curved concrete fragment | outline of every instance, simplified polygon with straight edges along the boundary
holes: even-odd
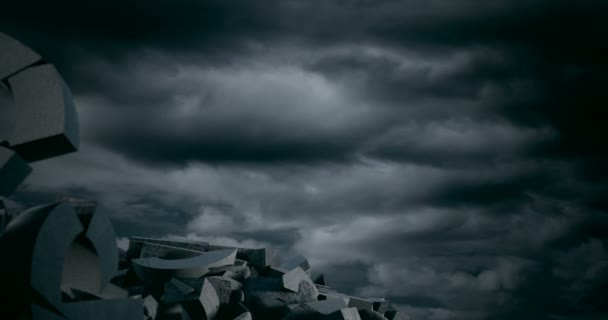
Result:
[[[189,249],[166,245],[158,243],[144,242],[141,247],[139,258],[144,258],[155,257],[172,260],[173,259],[179,259],[195,257],[201,255],[204,251],[198,251]]]
[[[233,264],[236,256],[236,250],[232,249],[208,252],[195,257],[182,259],[169,260],[156,257],[142,258],[132,260],[132,264],[135,271],[140,280],[147,286],[153,289],[163,288],[165,282],[169,281],[171,277],[186,278],[198,278],[204,275],[208,272],[210,267],[218,267]]]
[[[53,66],[44,62],[40,56],[25,45],[3,33],[0,34],[0,90],[8,89],[14,103],[3,103],[0,107],[0,144],[0,195],[10,195],[31,171],[27,163],[52,157],[74,151],[79,147],[79,134],[78,121],[70,90]],[[13,150],[19,157],[7,152],[6,149]]]
[[[65,202],[59,202],[33,208],[25,211],[12,220],[0,238],[0,250],[12,258],[0,264],[1,273],[13,275],[4,281],[0,299],[4,315],[10,319],[28,309],[32,312],[40,307],[69,319],[129,319],[122,316],[143,315],[143,308],[131,299],[98,300],[100,298],[122,298],[127,296],[128,292],[109,283],[105,284],[100,283],[105,279],[109,279],[116,272],[117,260],[117,249],[111,250],[110,244],[116,245],[108,218],[100,214],[91,216],[83,227],[83,222],[71,205]],[[89,301],[65,302],[62,293],[76,292],[80,297],[91,297]],[[47,319],[42,309],[37,309],[41,314],[38,319]],[[114,251],[114,258],[108,257],[108,262],[102,261]]]
[[[259,248],[255,249],[249,248],[240,248],[227,246],[213,245],[205,242],[189,241],[179,241],[163,240],[141,237],[130,237],[129,257],[134,258],[138,257],[144,242],[155,243],[188,249],[198,251],[205,252],[230,249],[237,249],[237,257],[239,260],[246,261],[251,265],[259,268],[263,268],[270,265],[273,259],[273,251],[269,248]]]
[[[211,283],[205,279],[202,286],[200,294],[197,300],[195,301],[183,303],[182,305],[185,311],[190,319],[214,319],[218,312],[220,306],[220,302],[216,291]]]
[[[0,293],[1,302],[9,301],[14,303],[7,303],[8,309],[16,310],[29,307],[30,286],[43,299],[52,305],[57,306],[61,304],[61,288],[63,265],[66,250],[78,235],[84,230],[72,207],[65,203],[53,203],[32,208],[23,212],[10,222],[7,228],[0,238],[0,247],[4,255],[11,258],[0,264],[3,274],[9,274],[13,276],[6,278]]]
[[[31,49],[15,39],[5,34],[0,32],[0,79],[4,79],[38,62],[42,60],[41,56]]]
[[[71,152],[76,151],[79,145],[79,132],[77,115],[72,100],[71,92],[55,68],[51,65],[45,64],[28,68],[7,79],[16,104],[16,116],[13,134],[9,139],[10,147],[26,160],[30,162],[44,159]]]

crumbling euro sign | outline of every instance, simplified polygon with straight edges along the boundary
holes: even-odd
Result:
[[[0,318],[41,320],[46,319],[143,319],[143,300],[128,299],[128,292],[111,284],[110,279],[115,276],[118,266],[118,251],[115,241],[116,237],[108,216],[87,206],[62,201],[32,208],[21,213],[11,221],[0,235],[0,274],[6,275],[0,291]],[[79,143],[78,121],[70,90],[55,68],[43,60],[37,53],[7,35],[0,33],[0,90],[7,90],[14,102],[0,106],[0,196],[7,196],[14,192],[32,170],[28,163],[77,151]],[[76,291],[95,296],[94,300],[72,301],[71,296]]]
[[[0,90],[8,90],[15,103],[7,105],[0,105],[0,114],[1,122],[4,127],[0,132],[0,196],[9,196],[32,171],[28,163],[65,154],[77,150],[79,145],[79,133],[78,120],[71,93],[67,85],[54,67],[43,60],[41,56],[18,41],[0,32],[0,80],[3,86]]]

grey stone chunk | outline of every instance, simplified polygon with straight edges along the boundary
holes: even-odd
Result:
[[[243,281],[251,276],[251,270],[246,266],[242,266],[230,265],[228,266],[209,268],[209,275],[219,275],[231,278],[238,281]]]
[[[373,302],[360,298],[355,297],[351,297],[350,301],[349,302],[349,307],[354,307],[358,309],[359,310],[373,310]]]
[[[370,299],[373,303],[373,310],[377,311],[379,313],[384,314],[388,309],[390,302],[384,299]]]
[[[140,258],[157,257],[165,259],[178,259],[195,257],[200,255],[205,252],[195,250],[177,247],[156,243],[145,242],[142,244],[141,251],[139,257]]]
[[[8,82],[15,101],[16,109],[15,123],[12,136],[8,139],[10,148],[15,151],[25,160],[29,162],[40,160],[76,151],[79,145],[79,134],[78,121],[70,90],[53,66],[45,64],[30,67],[8,78]]]
[[[133,267],[137,275],[143,282],[145,286],[152,288],[162,288],[164,284],[172,277],[187,278],[197,278],[206,274],[210,267],[216,267],[233,264],[236,254],[236,250],[235,249],[224,250],[208,252],[195,257],[190,258],[170,260],[153,257],[136,259],[132,260]]]
[[[8,304],[9,308],[23,308],[28,303],[30,294],[29,290],[30,286],[39,296],[50,304],[56,306],[61,305],[61,289],[64,259],[66,250],[78,235],[84,231],[83,227],[74,211],[67,203],[54,203],[48,205],[38,206],[25,211],[12,220],[0,238],[0,246],[2,254],[11,258],[0,264],[1,274],[11,274],[3,282],[3,290],[0,290],[0,298],[4,301],[15,301]]]
[[[408,316],[404,313],[400,311],[394,310],[390,310],[386,312],[385,312],[384,316],[389,320],[410,320],[410,317]]]
[[[150,243],[162,245],[171,247],[191,250],[199,252],[205,252],[210,250],[205,250],[207,243],[203,242],[189,241],[177,241],[165,240],[143,237],[130,237],[129,240],[128,257],[131,259],[140,258],[142,248],[144,243]]]
[[[96,212],[94,204],[78,199],[68,199],[67,201],[75,211],[85,231],[80,237],[69,246],[63,266],[62,286],[78,289],[107,299],[124,298],[128,297],[128,292],[111,284],[111,280],[116,276],[118,267],[118,249],[116,245],[116,237],[109,219],[103,212]]]
[[[249,306],[254,316],[258,314],[271,314],[276,316],[280,315],[282,307],[291,304],[299,304],[309,302],[317,301],[318,292],[312,281],[308,279],[303,281],[299,284],[299,288],[298,292],[292,292],[283,288],[282,281],[278,278],[252,277],[247,280],[244,287],[245,299],[245,305]]]
[[[150,295],[149,295],[144,299],[143,300],[144,313],[145,319],[143,320],[155,320],[157,316],[159,306],[157,301]]]
[[[214,319],[219,309],[220,301],[217,293],[213,286],[209,281],[205,280],[203,284],[199,298],[200,303],[204,309],[204,313],[206,317],[205,319]],[[195,319],[197,317],[191,317]]]
[[[237,304],[241,303],[241,304],[245,302],[245,296],[243,291],[241,290],[235,290],[231,292],[229,303],[232,304]]]
[[[3,33],[0,33],[0,80],[2,80],[17,72],[34,64],[42,59],[39,55],[28,47],[22,44],[22,43]]]
[[[348,308],[342,309],[331,314],[323,318],[325,320],[361,320],[360,316],[356,308],[352,307],[353,308]]]
[[[178,289],[181,293],[186,295],[189,294],[190,294],[196,291],[195,289],[189,286],[183,282],[175,278],[170,279],[170,283]]]
[[[17,188],[25,179],[30,173],[32,169],[25,160],[14,151],[1,146],[0,147],[0,196],[7,196],[13,193]]]
[[[232,286],[230,282],[226,279],[219,277],[209,277],[205,279],[207,279],[213,286],[216,292],[219,299],[220,304],[228,304],[230,301],[230,297],[232,290]]]
[[[308,274],[300,267],[296,267],[296,268],[286,273],[282,276],[283,287],[289,290],[294,292],[298,292],[300,283],[305,280],[310,280]]]
[[[137,243],[147,242],[164,244],[170,246],[185,248],[204,252],[231,249],[237,249],[237,259],[246,261],[251,265],[262,268],[272,264],[273,254],[272,249],[266,248],[253,249],[251,248],[241,248],[226,246],[212,245],[204,242],[186,241],[177,241],[163,240],[141,237],[133,237],[129,239],[133,242],[133,249],[129,248],[132,252],[129,256],[133,258],[137,257],[134,253],[141,249],[141,245]]]
[[[199,292],[189,285],[179,280],[173,278],[166,283],[163,294],[161,300],[163,303],[170,304],[183,302],[197,300],[199,296]],[[202,280],[201,285],[202,287]]]
[[[382,314],[372,310],[359,310],[358,312],[361,319],[362,320],[387,320]]]

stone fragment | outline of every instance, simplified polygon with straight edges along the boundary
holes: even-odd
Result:
[[[174,260],[162,259],[156,257],[142,258],[132,260],[133,267],[137,275],[143,282],[145,286],[155,290],[162,289],[165,282],[169,281],[171,277],[186,278],[197,278],[203,276],[208,272],[210,267],[216,267],[233,264],[237,250],[231,249],[208,252],[195,257]]]
[[[157,243],[176,247],[185,248],[193,250],[205,252],[230,249],[237,249],[237,259],[246,261],[251,265],[262,268],[266,267],[272,263],[273,253],[270,248],[261,248],[257,249],[247,248],[241,248],[226,246],[213,245],[204,242],[186,241],[178,241],[162,240],[140,237],[132,237],[130,239],[133,244],[132,248],[130,244],[129,252],[130,251],[129,257],[138,257],[143,242]]]
[[[54,67],[48,64],[43,64],[30,67],[12,76],[7,79],[13,95],[16,107],[15,123],[12,136],[8,139],[10,149],[14,150],[26,161],[30,162],[44,159],[76,151],[79,145],[79,132],[77,115],[72,100],[72,95],[68,87]]]
[[[300,283],[305,280],[310,280],[308,274],[300,267],[296,267],[296,268],[282,275],[282,280],[284,288],[294,292],[298,292]]]
[[[373,302],[373,310],[374,310],[381,314],[384,314],[388,309],[390,302],[384,299],[371,299],[369,300]]]
[[[298,292],[294,292],[284,289],[281,278],[259,277],[250,277],[246,282],[244,287],[245,299],[245,305],[249,307],[254,317],[261,314],[265,317],[271,318],[280,316],[283,307],[290,304],[296,304],[317,301],[318,292],[312,281],[308,279],[303,281],[299,284],[299,288]]]
[[[209,268],[209,275],[218,275],[228,277],[241,282],[248,278],[251,274],[250,269],[246,266],[227,265],[229,266]]]
[[[216,292],[219,299],[220,304],[228,304],[230,301],[230,296],[232,291],[232,287],[230,282],[228,279],[220,277],[209,277],[205,279],[207,279],[213,286]]]
[[[42,60],[41,56],[20,42],[5,34],[0,32],[0,80],[2,80]]]
[[[159,306],[157,301],[150,294],[143,299],[143,303],[145,320],[155,320],[157,316]]]

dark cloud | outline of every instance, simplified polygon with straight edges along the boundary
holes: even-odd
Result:
[[[196,239],[234,245],[273,245],[283,252],[304,254],[339,289],[361,296],[385,296],[418,319],[598,319],[606,316],[603,299],[608,281],[607,219],[608,161],[604,80],[607,70],[605,38],[607,4],[601,1],[390,1],[177,1],[112,1],[85,3],[70,1],[37,4],[36,10],[22,1],[6,4],[0,14],[0,28],[35,48],[58,67],[73,90],[81,120],[83,147],[78,154],[41,162],[13,200],[25,207],[67,194],[96,200],[113,217],[119,236],[140,235]]]

